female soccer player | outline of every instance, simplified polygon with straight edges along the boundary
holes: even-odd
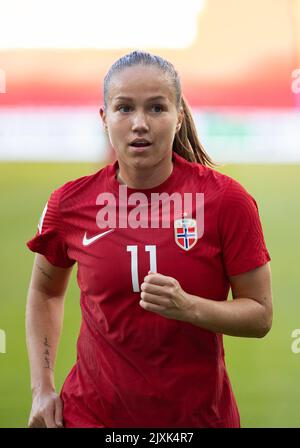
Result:
[[[115,61],[104,80],[104,106],[99,110],[102,120],[116,154],[116,162],[91,175],[68,182],[53,192],[41,217],[37,233],[27,245],[36,255],[28,296],[27,313],[27,340],[30,363],[33,399],[29,427],[240,427],[239,414],[225,366],[222,334],[244,337],[264,337],[271,328],[272,309],[269,255],[265,245],[256,202],[238,182],[214,170],[212,162],[199,143],[191,114],[182,96],[179,77],[172,64],[158,56],[143,52],[135,51]],[[60,393],[56,394],[54,382],[54,364],[62,325],[64,297],[72,267],[77,262],[77,277],[81,295],[82,322],[77,345],[77,360],[66,379]],[[226,301],[230,286],[234,300]]]

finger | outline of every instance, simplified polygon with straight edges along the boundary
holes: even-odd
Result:
[[[153,273],[148,275],[144,278],[144,282],[145,282],[162,286],[174,286],[175,284],[175,279],[171,277],[165,276],[161,274],[157,273]]]
[[[63,426],[63,405],[62,400],[58,397],[55,402],[55,422],[58,427],[62,428]]]
[[[44,419],[46,424],[46,427],[49,428],[57,428],[57,426],[53,417],[48,414],[46,414]]]
[[[141,291],[149,293],[160,296],[166,296],[166,289],[163,287],[158,285],[150,284],[152,283],[143,282],[141,285]]]
[[[165,311],[166,309],[166,308],[161,306],[146,302],[142,300],[139,303],[142,308],[146,310],[146,311],[155,312],[159,314]]]
[[[57,428],[57,426],[55,422],[54,415],[54,403],[51,403],[51,407],[49,408],[45,411],[44,418],[46,425],[47,428]]]
[[[155,295],[144,292],[142,292],[141,295],[141,299],[145,302],[158,305],[164,308],[165,310],[169,305],[170,307],[170,300],[166,298],[164,298],[160,296]]]

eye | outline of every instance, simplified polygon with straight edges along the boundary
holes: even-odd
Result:
[[[158,113],[163,111],[163,109],[164,109],[162,105],[156,104],[158,105],[153,105],[151,108],[153,111]]]
[[[126,113],[130,111],[131,107],[127,105],[121,105],[117,107],[117,110],[121,112]]]

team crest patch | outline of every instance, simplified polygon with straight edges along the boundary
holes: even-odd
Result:
[[[178,219],[174,221],[175,241],[178,246],[183,249],[187,251],[191,249],[195,245],[197,241],[197,225],[196,220],[185,218],[181,218],[183,219]]]

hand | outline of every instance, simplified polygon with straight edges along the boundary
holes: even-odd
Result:
[[[36,394],[33,398],[33,402],[28,424],[28,428],[63,428],[63,418],[62,414],[63,404],[61,399],[59,395],[53,391],[48,392],[40,392]]]
[[[167,318],[184,321],[188,321],[189,312],[192,305],[192,301],[191,296],[182,289],[178,281],[171,277],[149,271],[141,286],[141,300],[139,303],[141,307],[148,311],[154,312]]]

